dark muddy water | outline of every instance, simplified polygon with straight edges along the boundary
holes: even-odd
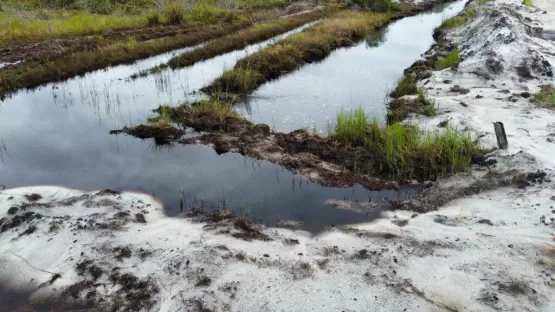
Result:
[[[398,193],[394,191],[370,192],[358,186],[346,189],[325,187],[307,182],[272,164],[251,160],[236,154],[218,156],[211,148],[200,146],[175,146],[171,148],[157,149],[151,142],[138,140],[132,137],[108,135],[109,130],[144,122],[150,110],[164,103],[176,104],[195,95],[191,93],[221,74],[225,67],[230,67],[242,56],[272,42],[270,41],[240,51],[229,53],[178,71],[167,71],[161,74],[133,80],[125,79],[132,74],[169,59],[172,53],[139,62],[131,66],[120,66],[97,72],[62,83],[50,84],[33,91],[18,93],[0,104],[0,184],[10,188],[29,185],[60,185],[76,189],[91,190],[108,188],[137,191],[153,194],[162,199],[169,213],[179,213],[179,189],[184,190],[188,208],[193,204],[201,205],[206,209],[225,206],[239,214],[248,215],[270,225],[275,225],[284,220],[295,220],[301,222],[301,228],[318,232],[328,226],[368,221],[378,217],[383,206],[371,208],[359,206],[358,211],[338,209],[326,204],[328,199],[351,200],[363,203],[403,199],[415,192],[409,191]]]
[[[328,133],[328,127],[333,125],[337,113],[342,110],[363,107],[370,116],[375,116],[381,121],[385,121],[387,95],[396,85],[404,70],[420,57],[433,43],[432,31],[441,24],[443,20],[458,14],[464,7],[465,1],[459,1],[438,7],[432,12],[402,19],[392,24],[381,33],[370,37],[356,46],[337,50],[321,62],[308,65],[293,73],[262,87],[240,104],[239,109],[243,114],[256,123],[265,123],[279,131],[289,131],[301,128],[314,128],[321,133]]]

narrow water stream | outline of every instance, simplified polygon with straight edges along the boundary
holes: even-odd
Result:
[[[420,57],[434,42],[432,33],[444,20],[457,14],[463,9],[466,1],[459,1],[437,7],[434,11],[402,19],[392,24],[379,34],[371,36],[356,46],[337,50],[321,62],[310,64],[293,73],[263,86],[252,95],[238,105],[239,111],[254,122],[268,124],[276,131],[289,131],[301,128],[314,128],[321,133],[328,133],[328,127],[334,123],[337,113],[343,109],[347,110],[362,107],[371,116],[375,116],[381,121],[385,121],[388,94],[396,85],[404,70]]]
[[[153,194],[162,200],[170,214],[179,213],[179,190],[184,189],[187,206],[202,205],[206,209],[226,207],[240,214],[245,214],[273,226],[288,220],[298,221],[303,229],[318,232],[331,225],[349,224],[371,220],[379,216],[380,211],[387,208],[386,200],[403,200],[414,195],[416,190],[370,192],[359,186],[344,189],[324,187],[303,180],[273,164],[248,159],[236,154],[217,155],[210,147],[176,145],[160,150],[147,141],[141,141],[131,137],[108,135],[109,130],[144,122],[150,110],[161,104],[175,104],[198,97],[196,90],[210,82],[247,53],[251,53],[301,28],[276,38],[175,71],[167,70],[162,73],[132,80],[128,76],[168,60],[176,51],[138,62],[133,65],[118,66],[95,72],[61,83],[49,84],[33,91],[20,92],[0,104],[0,185],[11,187],[34,185],[57,185],[86,190],[110,188],[125,191],[137,191]],[[374,103],[376,115],[384,112],[383,101],[378,101],[385,93],[385,84],[392,86],[409,64],[431,44],[431,31],[446,17],[462,9],[462,1],[439,12],[405,19],[392,25],[384,36],[384,44],[369,49],[366,43],[338,51],[322,62],[308,66],[260,89],[249,101],[247,111],[254,120],[272,125],[281,130],[289,130],[301,127],[312,127],[314,120],[320,130],[339,108]],[[352,210],[328,204],[330,200],[356,202]],[[384,62],[387,56],[392,60],[388,63]]]

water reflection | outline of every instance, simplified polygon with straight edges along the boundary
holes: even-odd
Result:
[[[159,64],[170,58],[173,54],[159,56],[130,65],[123,65],[95,72],[60,83],[49,84],[33,90],[20,92],[3,102],[0,118],[0,137],[10,144],[7,158],[7,148],[2,149],[3,160],[0,164],[1,183],[9,187],[32,185],[61,185],[76,189],[91,190],[108,188],[137,191],[153,194],[162,199],[169,213],[179,213],[182,207],[192,205],[191,200],[200,201],[206,209],[220,208],[224,205],[238,214],[249,214],[273,226],[281,220],[302,220],[304,230],[320,231],[332,224],[349,224],[371,220],[377,217],[386,206],[378,205],[368,211],[338,209],[326,203],[329,199],[342,200],[358,203],[373,201],[383,203],[413,194],[413,189],[403,194],[395,191],[369,192],[359,186],[343,189],[323,187],[303,180],[273,164],[251,160],[236,154],[217,155],[211,148],[202,146],[159,145],[122,135],[109,135],[109,131],[144,122],[152,110],[162,104],[175,105],[183,101],[199,98],[197,90],[219,76],[225,68],[233,66],[237,59],[275,41],[280,37],[245,49],[225,54],[180,70],[166,70],[157,74],[132,80],[128,79],[132,74]],[[349,92],[353,86],[346,80],[343,85],[336,85],[338,91]],[[313,117],[324,118],[323,110]],[[318,94],[320,90],[310,89]]]

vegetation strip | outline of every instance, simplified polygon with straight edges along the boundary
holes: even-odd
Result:
[[[167,25],[197,22],[216,22],[223,19],[227,19],[231,16],[247,13],[251,16],[263,10],[269,9],[282,8],[288,5],[291,1],[277,0],[237,0],[232,5],[227,1],[222,0],[202,1],[175,0],[165,1],[141,0],[124,1],[120,0],[35,0],[31,1],[11,0],[1,0],[0,5],[0,47],[5,48],[22,44],[35,43],[39,41],[90,35],[105,35],[115,32],[145,28],[157,25]]]
[[[222,92],[238,95],[248,94],[266,82],[293,71],[305,64],[323,59],[339,47],[351,45],[362,38],[371,31],[381,28],[391,20],[393,15],[389,13],[371,13],[352,11],[342,11],[299,33],[279,41],[274,45],[259,51],[239,61],[233,69],[226,72],[203,91],[213,94]]]
[[[435,4],[447,1],[431,1],[419,5],[401,4],[395,6],[395,11],[380,13],[365,11],[343,11],[322,20],[319,24],[306,29],[302,32],[279,41],[274,45],[259,51],[239,61],[232,70],[227,71],[210,85],[202,90],[212,95],[229,97],[245,95],[250,93],[263,84],[295,70],[306,64],[324,59],[335,49],[353,44],[372,32],[380,29],[393,20],[415,14],[431,7]]]
[[[159,114],[144,125],[123,129],[128,134],[141,138],[154,138],[157,143],[175,140],[176,130],[168,130],[174,124],[209,133],[200,136],[179,141],[184,144],[204,143],[213,146],[218,153],[237,152],[250,157],[274,162],[295,172],[316,171],[318,182],[338,186],[360,183],[370,188],[384,187],[385,183],[378,183],[369,176],[396,180],[403,179],[432,180],[442,176],[468,170],[473,163],[481,160],[483,153],[477,140],[449,128],[437,132],[427,131],[422,132],[413,126],[396,123],[381,128],[375,119],[372,123],[362,109],[340,113],[337,117],[336,125],[329,137],[325,138],[301,130],[285,133],[271,131],[268,125],[262,124],[256,125],[242,118],[231,108],[231,104],[212,100],[191,106],[185,105],[177,107],[162,106],[155,111]],[[322,166],[322,162],[330,164],[333,170],[326,166]]]
[[[63,80],[108,66],[129,63],[139,59],[150,57],[160,53],[187,46],[193,45],[237,31],[251,25],[250,21],[239,20],[226,25],[215,25],[204,29],[200,31],[163,39],[143,42],[137,42],[132,38],[126,42],[117,44],[91,51],[85,51],[72,54],[64,58],[55,61],[45,60],[30,61],[4,68],[0,72],[0,99],[2,100],[11,93],[24,88],[32,88],[50,82]]]
[[[242,49],[249,45],[266,40],[296,28],[322,17],[324,13],[320,11],[299,15],[289,18],[276,20],[260,24],[256,24],[251,27],[213,41],[206,44],[201,48],[187,52],[175,57],[166,64],[173,69],[189,66],[197,62],[209,59],[224,53]]]

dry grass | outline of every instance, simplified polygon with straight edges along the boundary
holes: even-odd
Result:
[[[349,11],[343,11],[325,19],[320,23],[301,32],[279,41],[274,45],[259,51],[239,61],[232,71],[238,74],[227,73],[203,90],[208,92],[221,91],[242,95],[250,93],[263,83],[295,70],[306,63],[317,61],[324,58],[337,48],[350,45],[361,39],[367,34],[384,26],[391,18],[392,14],[384,14]],[[257,83],[246,84],[233,80],[237,78],[242,80],[255,81]],[[247,72],[248,77],[244,77]]]

